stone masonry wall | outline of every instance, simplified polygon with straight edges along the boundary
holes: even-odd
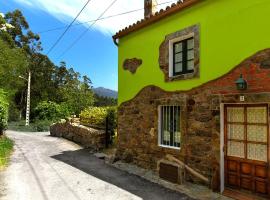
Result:
[[[158,160],[163,159],[166,154],[170,154],[183,161],[197,171],[208,177],[211,182],[211,187],[215,190],[219,190],[220,172],[220,105],[223,103],[270,103],[270,49],[266,49],[254,55],[243,62],[227,74],[217,79],[189,91],[183,91],[167,92],[155,86],[148,86],[142,89],[136,97],[128,102],[124,102],[119,108],[118,119],[118,131],[119,139],[117,156],[121,159],[127,162],[132,162],[144,168],[156,170]],[[158,146],[158,105],[181,105],[181,149],[177,150]],[[241,73],[248,83],[248,90],[240,92],[236,89],[235,80],[239,77]],[[245,95],[245,102],[240,102],[240,95]],[[198,182],[199,181],[189,176],[190,181]]]
[[[86,127],[81,125],[77,125],[68,122],[64,123],[57,123],[51,126],[50,128],[50,132],[51,136],[60,137],[62,137],[75,142],[81,145],[86,148],[90,148],[94,150],[98,150],[105,147],[105,131],[103,130],[98,130],[91,128]]]

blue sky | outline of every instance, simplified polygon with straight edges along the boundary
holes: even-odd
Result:
[[[118,77],[117,72],[117,48],[114,44],[111,38],[115,32],[124,27],[135,22],[143,17],[143,10],[130,14],[99,21],[80,39],[78,43],[63,56],[59,57],[79,36],[80,34],[88,28],[88,24],[72,27],[56,47],[49,55],[52,61],[57,65],[62,60],[66,62],[68,67],[72,67],[83,75],[88,75],[92,80],[94,87],[101,87],[117,90]],[[28,22],[32,31],[36,33],[40,33],[43,48],[45,54],[47,52],[64,30],[64,29],[43,33],[39,32],[59,27],[67,26],[72,20],[83,6],[87,0],[2,0],[0,7],[0,12],[7,13],[5,12],[20,8]],[[87,7],[78,19],[79,23],[96,19],[114,0],[91,0]],[[104,16],[105,17],[132,10],[143,8],[143,0],[118,0]],[[157,2],[162,4],[158,8],[162,8],[172,3],[170,0],[160,0]]]

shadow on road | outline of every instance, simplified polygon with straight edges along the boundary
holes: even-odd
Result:
[[[170,200],[188,200],[192,199],[186,196],[186,195],[175,192],[148,181],[139,177],[120,170],[109,165],[105,164],[104,160],[100,160],[92,155],[85,149],[81,149],[74,151],[65,151],[58,155],[53,156],[51,157],[55,159],[61,161],[78,169],[88,174],[106,182],[112,184],[141,198],[147,200],[169,199]]]

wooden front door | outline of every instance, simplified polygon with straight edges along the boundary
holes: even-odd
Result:
[[[253,193],[270,197],[270,193],[269,152],[269,133],[268,110],[268,105],[255,105],[248,104],[244,105],[225,105],[225,127],[224,149],[225,161],[225,186],[233,189],[249,191]]]

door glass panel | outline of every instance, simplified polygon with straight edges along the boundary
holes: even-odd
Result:
[[[247,146],[247,158],[253,160],[262,161],[267,162],[267,145],[257,144],[250,144],[250,142]]]
[[[229,141],[228,144],[228,148],[227,152],[228,156],[232,156],[236,157],[243,158],[245,157],[244,150],[244,142],[239,142]]]
[[[267,108],[265,107],[248,107],[247,110],[247,122],[250,123],[267,123]]]
[[[228,124],[228,139],[233,139],[244,140],[244,125],[238,125],[232,124]]]
[[[244,108],[242,107],[229,107],[231,108],[227,108],[227,121],[230,122],[244,122]]]
[[[247,139],[248,141],[261,142],[265,142],[266,144],[267,140],[267,126],[248,125],[247,128]]]

